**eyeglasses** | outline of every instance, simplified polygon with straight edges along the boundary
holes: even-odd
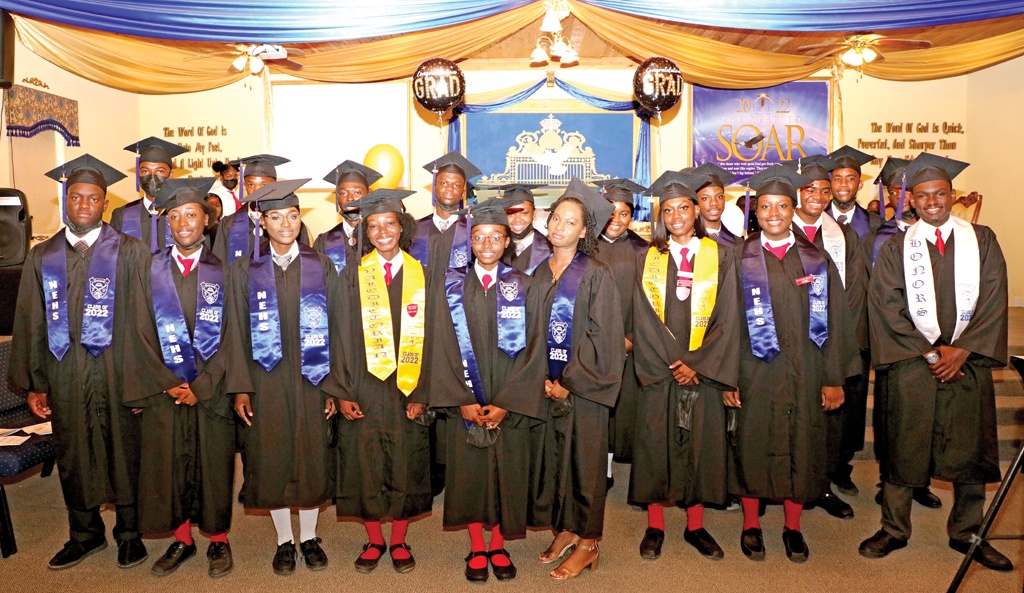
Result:
[[[506,238],[505,236],[501,235],[484,236],[480,235],[471,235],[471,242],[478,245],[483,243],[488,242],[492,245],[498,245],[502,243]]]

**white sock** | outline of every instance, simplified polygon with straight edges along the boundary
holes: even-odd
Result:
[[[316,528],[319,512],[319,508],[298,510],[300,525],[300,542],[305,542],[310,540],[316,538]]]
[[[608,453],[607,468],[607,477],[609,478],[613,477],[612,471],[613,453]]]
[[[290,513],[290,509],[285,508],[271,510],[270,512],[278,537],[278,546],[294,540]]]

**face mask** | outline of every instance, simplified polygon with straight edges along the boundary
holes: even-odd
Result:
[[[238,179],[231,179],[229,180],[225,180],[222,182],[224,187],[229,190],[234,190],[238,185]]]
[[[151,174],[139,177],[140,186],[147,196],[155,198],[161,189],[166,178]]]
[[[522,233],[511,232],[511,236],[512,236],[514,240],[519,241],[525,239],[534,229],[532,223],[524,229]]]
[[[448,212],[454,212],[462,209],[462,205],[458,202],[454,204],[450,205],[445,204],[438,200],[436,204],[441,210]]]
[[[73,234],[80,237],[95,229],[100,227],[102,224],[102,220],[97,221],[96,223],[88,227],[81,227],[79,226],[69,219],[66,224],[69,230],[71,230]]]
[[[346,220],[350,222],[354,222],[359,220],[360,214],[358,209],[351,210],[343,210],[340,215]]]

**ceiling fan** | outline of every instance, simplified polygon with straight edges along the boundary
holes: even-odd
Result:
[[[828,42],[798,47],[796,51],[801,54],[808,54],[812,56],[804,65],[809,65],[841,53],[840,58],[844,64],[857,68],[867,63],[884,60],[882,49],[926,49],[931,47],[932,43],[927,40],[893,39],[877,34],[858,34],[846,36],[842,42]]]
[[[250,45],[236,44],[234,50],[208,52],[184,58],[186,61],[221,56],[235,56],[228,71],[241,72],[247,69],[253,74],[259,74],[263,69],[266,62],[271,61],[286,68],[293,70],[301,70],[304,65],[289,58],[305,56],[305,52],[300,49],[269,44]]]

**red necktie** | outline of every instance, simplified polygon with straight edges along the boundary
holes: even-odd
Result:
[[[685,247],[681,249],[681,255],[679,267],[679,272],[692,272],[692,268],[690,263],[688,259],[688,248]]]
[[[182,273],[183,276],[187,276],[190,272],[194,264],[193,260],[189,258],[184,258],[180,256],[176,256],[183,268]]]
[[[242,204],[239,200],[234,190],[228,190],[234,201],[236,211],[238,211],[242,209]]]
[[[385,283],[389,286],[392,281],[393,277],[391,271],[392,263],[388,262],[384,262],[383,266],[385,270]]]
[[[813,225],[803,226],[803,229],[809,241],[813,243],[817,232],[817,227]]]
[[[944,255],[944,251],[945,243],[943,239],[942,234],[940,229],[936,229],[935,233],[936,235],[936,240],[935,244],[940,253],[940,255]]]
[[[766,244],[767,249],[773,254],[780,260],[784,258],[788,250],[790,244],[787,243],[776,247],[771,246]]]
[[[692,267],[688,259],[688,248],[683,247],[680,252],[681,255],[678,268],[676,294],[678,301],[685,301],[689,296],[691,291],[692,279]]]
[[[490,274],[485,274],[482,279],[482,283],[485,293],[487,292],[493,281]]]

